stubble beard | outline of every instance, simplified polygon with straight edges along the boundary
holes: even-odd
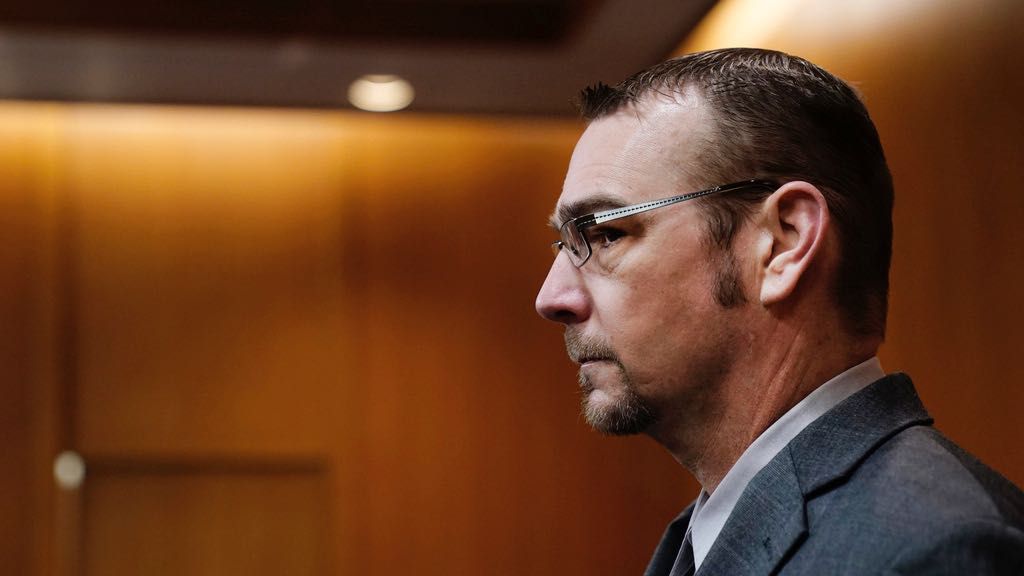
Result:
[[[581,413],[588,424],[597,431],[603,434],[617,436],[635,435],[648,430],[656,420],[655,413],[650,404],[636,389],[629,376],[628,371],[609,346],[591,339],[586,339],[571,328],[565,332],[566,347],[570,357],[577,361],[581,359],[600,359],[613,365],[618,376],[618,382],[612,385],[614,389],[606,402],[595,401],[592,397],[596,387],[589,377],[581,369],[578,375],[581,397]]]

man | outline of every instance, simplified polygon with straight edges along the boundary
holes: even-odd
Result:
[[[891,238],[892,184],[878,136],[864,106],[845,83],[805,60],[767,50],[729,49],[689,55],[645,70],[614,88],[601,85],[583,92],[581,109],[589,124],[574,152],[551,225],[560,233],[554,262],[535,302],[540,315],[564,325],[568,354],[578,365],[584,415],[593,428],[609,434],[646,433],[664,446],[703,486],[698,499],[669,526],[647,569],[646,575],[721,574],[1024,574],[1024,494],[935,431],[906,374],[884,375],[875,355],[885,331]]]

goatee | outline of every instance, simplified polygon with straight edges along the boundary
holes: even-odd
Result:
[[[566,348],[569,356],[572,360],[579,363],[587,361],[599,360],[613,364],[620,379],[614,390],[607,391],[610,400],[606,402],[593,401],[592,396],[596,388],[581,368],[579,372],[579,382],[581,393],[581,412],[588,424],[598,432],[609,435],[621,436],[641,433],[648,429],[655,420],[655,415],[649,404],[637,391],[630,378],[627,370],[610,346],[594,339],[585,338],[577,331],[570,328],[565,331]]]

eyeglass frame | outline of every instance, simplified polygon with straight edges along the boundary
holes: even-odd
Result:
[[[714,194],[750,188],[764,188],[774,190],[779,185],[767,180],[751,179],[717,186],[704,190],[607,210],[579,216],[566,221],[559,227],[560,240],[555,241],[550,245],[556,256],[566,247],[569,260],[580,269],[592,256],[593,250],[589,239],[584,231],[596,225],[686,201]],[[586,255],[581,257],[578,251],[573,249],[573,230],[580,237],[582,246],[586,246]]]

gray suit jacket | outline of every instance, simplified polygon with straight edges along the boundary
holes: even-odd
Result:
[[[696,575],[821,575],[920,574],[1024,574],[1024,493],[936,431],[908,376],[894,373],[858,392],[809,425],[751,480]],[[689,521],[692,505],[669,526],[644,576],[669,576]]]

